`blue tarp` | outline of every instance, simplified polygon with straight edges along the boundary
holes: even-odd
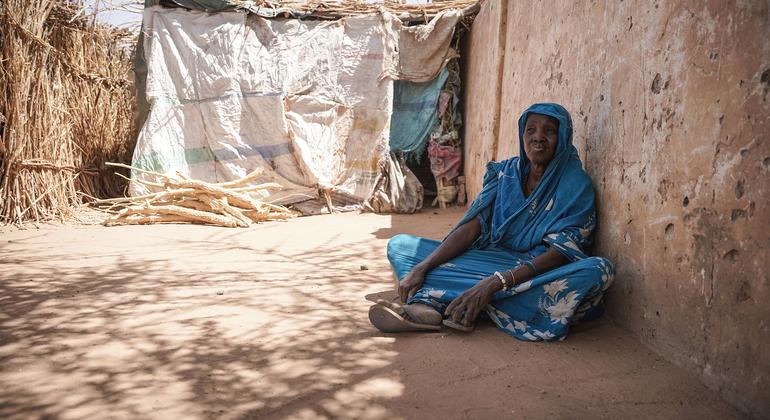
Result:
[[[424,83],[416,83],[398,80],[394,81],[393,113],[391,117],[390,144],[391,151],[401,151],[418,160],[424,153],[431,132],[435,129],[439,122],[437,110],[438,101],[443,87],[446,82],[449,72],[445,66],[434,80]]]

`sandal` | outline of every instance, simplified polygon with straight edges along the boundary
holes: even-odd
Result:
[[[448,327],[462,332],[469,333],[473,331],[475,327],[475,325],[466,326],[455,322],[448,318],[447,319],[443,319],[442,323],[443,325]]]
[[[370,322],[379,330],[386,333],[421,331],[437,331],[441,329],[441,324],[435,325],[414,322],[406,318],[408,316],[402,306],[384,301],[378,301],[378,303],[370,307],[369,314]]]

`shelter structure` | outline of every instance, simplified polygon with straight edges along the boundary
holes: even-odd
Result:
[[[182,175],[209,182],[229,181],[261,169],[263,174],[254,182],[275,182],[284,186],[280,192],[262,192],[273,204],[292,205],[305,214],[365,207],[373,211],[415,212],[422,206],[423,188],[405,164],[404,153],[418,158],[428,147],[434,174],[438,174],[439,198],[444,202],[454,199],[460,163],[458,126],[459,77],[456,29],[478,12],[478,1],[446,1],[413,7],[394,2],[372,4],[361,2],[240,2],[224,0],[148,0],[145,5],[142,34],[136,56],[140,128],[132,166],[150,171]],[[135,171],[132,176],[131,194],[146,194],[145,174]]]

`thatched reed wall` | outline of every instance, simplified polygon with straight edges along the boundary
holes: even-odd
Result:
[[[113,170],[104,168],[104,161],[128,162],[133,148],[133,89],[130,80],[130,52],[125,49],[127,33],[94,24],[92,17],[78,15],[79,4],[62,0],[0,0],[0,213],[0,223],[18,223],[31,220],[64,219],[71,215],[73,206],[79,205],[87,196],[106,197],[122,193],[123,182],[111,174]]]

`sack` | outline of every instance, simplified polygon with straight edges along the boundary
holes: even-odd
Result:
[[[372,194],[364,204],[364,209],[376,213],[415,213],[423,207],[423,187],[417,178],[406,165],[402,156],[391,152],[388,157],[381,161],[379,171]]]

